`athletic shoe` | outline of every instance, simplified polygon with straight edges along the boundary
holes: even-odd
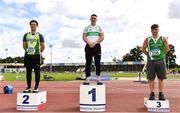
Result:
[[[151,92],[149,98],[149,100],[155,100],[155,96],[154,92]]]
[[[99,81],[97,81],[97,85],[103,85],[103,83]]]
[[[38,88],[37,88],[33,90],[33,93],[38,93],[39,92]]]
[[[90,83],[86,81],[82,83],[84,84],[82,85],[89,85]]]
[[[31,88],[25,88],[27,89],[23,90],[23,93],[31,93]]]
[[[159,100],[166,100],[164,94],[161,92],[159,92]]]
[[[101,76],[97,76],[97,85],[102,85],[103,83],[101,81]]]
[[[83,82],[83,85],[89,85],[90,84],[90,80],[89,79],[91,78],[87,77],[85,82]]]

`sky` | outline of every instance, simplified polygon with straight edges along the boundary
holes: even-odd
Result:
[[[153,24],[159,24],[160,30],[159,35],[163,36],[168,37],[168,42],[175,46],[175,55],[177,55],[176,63],[180,64],[180,48],[180,0],[0,0],[0,58],[6,58],[6,55],[13,57],[22,56],[24,55],[24,51],[22,47],[22,40],[25,33],[30,31],[29,22],[30,20],[35,19],[39,22],[38,31],[44,36],[46,48],[42,55],[45,57],[45,63],[51,63],[51,49],[52,51],[52,63],[68,63],[85,62],[85,54],[84,50],[85,44],[82,39],[82,34],[84,27],[90,25],[90,15],[94,13],[98,15],[97,25],[100,25],[104,32],[105,38],[101,44],[102,48],[102,62],[111,62],[114,57],[120,59],[133,48],[137,46],[142,46],[143,42],[145,38],[151,36],[150,27]],[[48,47],[53,44],[52,48]],[[9,51],[5,51],[6,48]]]

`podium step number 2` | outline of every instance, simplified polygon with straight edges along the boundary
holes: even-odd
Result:
[[[89,84],[91,85],[80,85],[80,111],[90,111],[92,112],[95,111],[93,112],[98,111],[105,111],[105,87],[104,83],[103,85]]]
[[[40,110],[45,108],[46,100],[46,91],[40,91],[42,92],[34,93],[17,93],[17,97],[16,110],[29,111]]]
[[[147,110],[147,111],[152,112],[170,112],[169,101],[170,100],[161,101],[163,100],[149,100],[146,98],[144,98],[144,105]]]

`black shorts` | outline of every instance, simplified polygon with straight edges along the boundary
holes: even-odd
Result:
[[[163,60],[151,60],[147,62],[147,79],[150,80],[154,80],[156,77],[157,74],[158,79],[162,79],[160,80],[166,79],[166,66],[164,58]]]
[[[29,66],[33,68],[33,67],[38,66],[40,66],[41,60],[40,61],[41,57],[40,55],[29,55],[25,54],[24,61],[24,66],[29,67]]]

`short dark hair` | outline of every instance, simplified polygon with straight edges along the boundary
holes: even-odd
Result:
[[[157,24],[153,24],[151,27],[151,29],[159,28],[159,25]]]
[[[97,15],[95,14],[90,15],[92,16],[96,16],[97,18]]]
[[[38,26],[38,22],[36,20],[32,20],[28,23],[31,24],[33,22],[35,22]]]

